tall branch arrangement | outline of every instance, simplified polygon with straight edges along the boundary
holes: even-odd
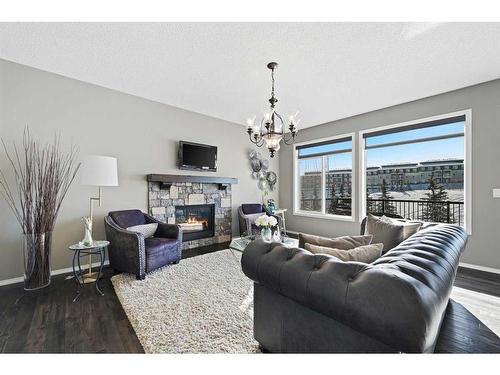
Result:
[[[2,143],[4,151],[14,175],[16,189],[12,188],[4,171],[0,169],[0,193],[5,199],[20,225],[24,234],[52,232],[61,205],[81,165],[77,161],[78,149],[72,145],[69,152],[65,153],[61,149],[59,136],[55,136],[53,142],[42,146],[32,136],[26,127],[23,136],[22,148],[18,148],[15,143],[10,150],[2,138]]]

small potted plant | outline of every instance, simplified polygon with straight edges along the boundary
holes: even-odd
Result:
[[[272,240],[272,232],[271,228],[276,226],[277,224],[277,220],[275,217],[266,215],[260,215],[255,221],[255,225],[256,225],[262,228],[261,231],[261,235],[263,240],[267,242],[271,242]]]

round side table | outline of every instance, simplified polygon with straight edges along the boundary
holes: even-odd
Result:
[[[105,251],[110,241],[94,241],[91,246],[85,246],[78,244],[69,245],[69,250],[74,251],[72,265],[74,277],[78,284],[78,289],[77,294],[73,300],[74,303],[79,298],[81,291],[85,284],[91,283],[95,283],[96,290],[102,297],[104,294],[100,289],[98,283],[99,279],[101,276],[105,258]],[[98,272],[92,272],[92,255],[98,255],[100,258],[100,264]],[[89,258],[89,269],[87,273],[83,273],[80,260],[81,258],[88,256]]]

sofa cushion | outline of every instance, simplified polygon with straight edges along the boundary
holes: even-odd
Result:
[[[373,235],[373,241],[376,243],[384,243],[384,253],[390,250],[398,245],[404,241],[404,227],[403,223],[391,222],[385,221],[378,217],[368,214],[366,224],[366,233]]]
[[[242,212],[246,215],[260,213],[266,212],[265,211],[262,204],[242,204],[241,209],[242,207]]]
[[[148,223],[150,224],[145,224],[132,226],[125,228],[129,231],[135,232],[141,234],[146,238],[152,237],[155,233],[157,229],[158,225],[158,223]]]
[[[174,250],[176,250],[179,242],[175,239],[159,237],[151,237],[145,239],[145,250],[147,256],[154,255]]]
[[[359,246],[369,245],[372,241],[372,235],[347,236],[343,236],[335,238],[329,238],[307,234],[299,233],[299,247],[304,248],[306,243],[319,246],[324,246],[343,250],[347,250],[352,249]]]
[[[139,210],[131,210],[115,211],[109,212],[109,216],[112,218],[114,222],[124,229],[133,226],[146,224],[145,218],[143,213]]]
[[[180,246],[179,240],[159,237],[152,237],[145,239],[146,265],[146,272],[150,272],[154,270],[177,261],[181,258],[179,246]]]
[[[381,256],[383,248],[383,243],[378,243],[362,246],[357,247],[349,250],[344,250],[309,244],[310,243],[305,243],[305,249],[315,254],[325,254],[333,256],[343,261],[355,261],[365,263],[372,263]]]
[[[404,227],[404,231],[403,240],[405,240],[420,230],[423,224],[423,222],[417,221],[413,221],[402,219],[396,219],[388,217],[384,215],[379,219],[386,221],[387,222],[398,224],[402,223]]]

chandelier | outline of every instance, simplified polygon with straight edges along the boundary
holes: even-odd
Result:
[[[251,142],[260,147],[264,145],[269,150],[271,159],[279,149],[282,140],[287,146],[293,144],[297,132],[297,127],[300,120],[297,119],[298,113],[292,114],[288,117],[288,127],[289,133],[285,133],[285,125],[282,116],[275,110],[275,106],[278,100],[275,96],[275,85],[274,72],[278,65],[276,62],[270,62],[267,66],[271,71],[271,78],[272,82],[271,97],[269,100],[270,105],[270,109],[264,112],[263,118],[261,119],[260,124],[255,124],[256,115],[246,120],[248,134]]]

